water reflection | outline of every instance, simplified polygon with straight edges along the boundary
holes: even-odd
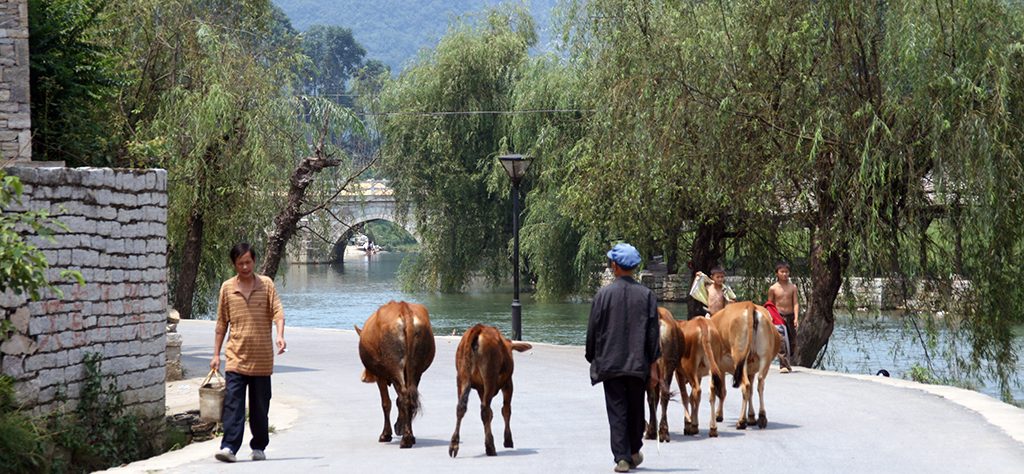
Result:
[[[348,329],[360,325],[381,305],[391,300],[404,300],[424,304],[429,308],[435,335],[458,334],[477,322],[495,325],[506,334],[511,334],[511,288],[451,295],[422,293],[410,294],[399,290],[395,277],[405,253],[381,253],[345,259],[343,267],[323,265],[290,265],[277,282],[290,326]],[[903,319],[894,314],[854,315],[840,312],[837,316],[836,326],[823,360],[826,369],[871,375],[884,368],[897,377],[908,378],[911,367],[929,365],[922,346],[914,341],[915,333],[905,328]],[[523,304],[523,339],[536,342],[580,345],[584,343],[589,303],[543,303],[534,301],[531,294],[524,294],[521,299]],[[936,351],[951,350],[940,338],[939,345],[931,350],[932,368],[942,375],[948,375],[949,371]],[[978,381],[978,390],[993,396],[999,396],[995,385],[989,381]],[[685,314],[685,304],[664,303],[676,316]],[[1015,398],[1024,400],[1024,391],[1019,386],[1014,389]],[[1024,362],[1020,362],[1016,373],[1024,373]],[[1018,345],[1024,337],[1018,333]]]

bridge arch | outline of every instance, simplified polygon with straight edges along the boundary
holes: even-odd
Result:
[[[354,191],[341,193],[330,206],[330,222],[320,226],[315,222],[306,222],[307,226],[326,230],[327,234],[320,237],[313,236],[302,230],[297,235],[288,257],[292,263],[313,263],[328,262],[332,260],[332,255],[340,244],[345,243],[354,230],[366,223],[376,221],[388,221],[401,227],[413,237],[417,243],[421,242],[421,237],[414,220],[408,218],[398,210],[398,205],[392,189],[382,180],[369,180],[356,183]],[[322,242],[323,237],[332,240],[329,247]],[[325,217],[311,215],[309,219],[321,219]]]

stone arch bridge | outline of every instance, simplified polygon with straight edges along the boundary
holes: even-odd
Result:
[[[394,223],[405,229],[419,243],[420,235],[414,222],[399,213],[396,199],[392,190],[385,180],[365,180],[357,183],[353,191],[345,190],[334,200],[327,213],[321,212],[307,218],[300,225],[313,231],[303,229],[298,232],[290,244],[288,256],[291,263],[323,263],[335,261],[344,251],[348,239],[366,223],[382,220]]]

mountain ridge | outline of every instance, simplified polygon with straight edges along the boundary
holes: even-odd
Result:
[[[489,7],[505,3],[498,0],[378,0],[370,1],[348,0],[272,0],[287,14],[296,30],[303,31],[313,24],[335,25],[351,29],[355,38],[367,51],[367,58],[380,60],[389,66],[395,74],[416,57],[419,51],[425,48],[433,48],[447,30],[452,21],[461,16],[480,12]],[[551,37],[551,22],[552,10],[559,0],[523,0],[511,3],[526,6],[534,18],[537,27],[541,50],[552,49],[545,47]]]

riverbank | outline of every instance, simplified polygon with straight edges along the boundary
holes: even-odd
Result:
[[[277,426],[267,450],[268,462],[249,462],[247,446],[239,454],[244,461],[231,466],[213,460],[217,439],[120,468],[117,472],[264,472],[287,470],[306,472],[424,471],[512,473],[531,472],[611,472],[602,389],[590,385],[581,347],[538,344],[529,352],[517,354],[512,422],[515,449],[499,448],[497,458],[484,456],[481,426],[473,408],[463,422],[460,457],[448,458],[447,447],[455,423],[454,354],[458,337],[438,336],[436,358],[420,384],[424,413],[413,422],[418,444],[410,450],[400,450],[396,443],[377,443],[382,420],[377,387],[359,382],[362,366],[357,353],[358,339],[354,331],[290,328],[287,333],[290,351],[276,360],[270,423],[289,405],[297,411],[293,423]],[[734,428],[739,402],[736,391],[729,388],[720,438],[706,438],[707,418],[702,418],[700,437],[682,436],[682,411],[678,403],[670,404],[671,443],[645,445],[646,461],[639,471],[744,470],[772,473],[797,469],[812,472],[1016,472],[1024,461],[1024,411],[977,393],[949,387],[939,388],[903,381],[846,376],[805,369],[782,375],[773,367],[765,391],[769,428],[739,431]],[[190,377],[205,371],[212,348],[213,322],[185,321],[178,327],[183,336],[182,359]],[[504,429],[500,417],[496,417],[493,430]]]

